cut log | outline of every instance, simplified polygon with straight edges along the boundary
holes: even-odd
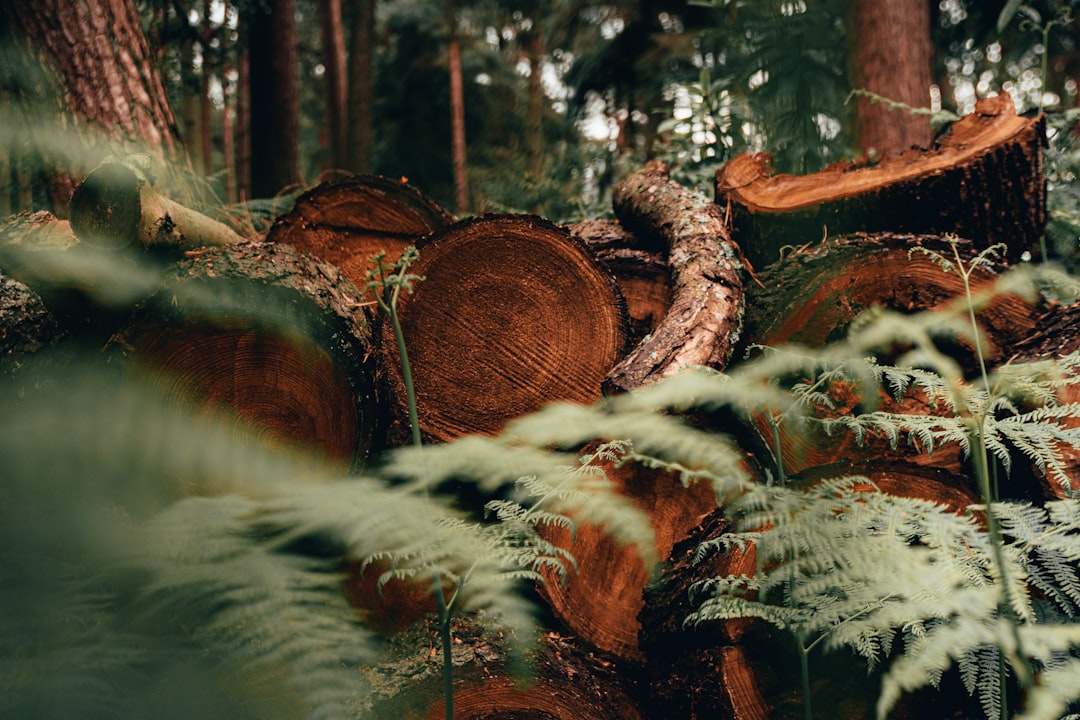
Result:
[[[584,242],[600,265],[614,277],[626,301],[631,326],[629,339],[632,344],[637,344],[654,331],[666,314],[672,302],[671,278],[665,250],[654,243],[645,242],[615,222],[602,220],[587,220],[568,226],[571,233]]]
[[[515,639],[484,630],[465,617],[454,621],[454,718],[460,720],[642,720],[625,678],[617,674],[617,668],[590,655],[572,639],[549,633],[526,651],[533,666],[531,676],[523,678],[512,671],[507,653]],[[422,623],[389,639],[389,662],[362,671],[372,680],[372,695],[362,716],[400,720],[442,720],[445,716],[437,624],[434,619],[426,626]]]
[[[342,268],[346,277],[363,289],[372,256],[384,252],[388,263],[395,262],[404,249],[421,238],[449,225],[455,219],[437,204],[404,181],[369,175],[346,177],[323,183],[303,193],[296,201],[291,211],[276,220],[266,237],[268,242],[284,243]]]
[[[241,238],[231,228],[199,212],[175,202],[153,188],[153,176],[148,166],[149,159],[135,156],[123,162],[105,162],[88,175],[75,190],[70,205],[71,227],[81,241],[103,248],[118,249],[136,244],[147,247],[188,249],[239,242]]]
[[[413,294],[401,294],[399,312],[414,381],[422,433],[432,440],[443,441],[471,433],[496,433],[509,420],[559,400],[589,403],[600,397],[602,379],[622,355],[625,346],[626,310],[616,284],[565,229],[534,216],[492,215],[462,221],[419,243],[419,259],[408,271],[426,278],[415,284]],[[404,385],[391,326],[383,322],[381,345],[396,425],[392,437],[402,439],[409,436]]]
[[[1004,93],[978,102],[973,113],[956,122],[932,149],[891,156],[871,167],[841,162],[809,176],[773,175],[767,154],[743,154],[726,163],[716,174],[716,202],[728,212],[734,237],[756,270],[780,259],[783,247],[795,249],[826,237],[862,231],[892,231],[921,234],[952,233],[979,241],[980,247],[1000,242],[1008,244],[1011,257],[1018,258],[1025,252],[1036,252],[1046,222],[1044,164],[1045,118],[1017,117],[1011,97]]]
[[[541,533],[549,542],[570,551],[578,568],[570,571],[564,583],[550,572],[540,590],[555,617],[581,641],[601,654],[616,660],[641,661],[643,657],[638,646],[639,625],[637,617],[644,604],[644,593],[655,569],[645,566],[637,549],[618,544],[605,528],[579,521],[573,534],[564,528],[541,526]],[[647,468],[637,463],[628,463],[617,468],[606,465],[604,469],[617,491],[633,500],[649,517],[654,530],[658,557],[666,558],[672,547],[716,507],[716,498],[711,486],[703,482],[686,489],[675,474]]]
[[[818,347],[844,337],[848,326],[858,314],[874,306],[910,313],[942,307],[964,296],[963,280],[954,273],[948,273],[922,252],[909,252],[919,246],[953,260],[953,251],[948,241],[938,237],[883,232],[830,238],[788,254],[759,273],[760,284],[748,287],[745,343],[775,346],[789,342]],[[1001,294],[977,315],[989,344],[982,349],[989,368],[1005,361],[1015,345],[1025,338],[1047,308],[1033,305],[1014,294]],[[978,268],[971,277],[974,294],[989,288],[999,274],[1008,268],[1006,262],[997,262],[988,268]],[[978,369],[974,348],[965,342],[956,346],[954,355],[968,371]],[[977,251],[970,240],[956,240],[962,258],[968,262]]]
[[[290,247],[243,242],[235,246],[209,249],[179,263],[158,292],[142,303],[128,323],[109,344],[154,371],[155,382],[168,391],[214,410],[231,409],[239,426],[274,446],[311,451],[343,468],[361,468],[379,433],[374,397],[368,327],[359,309],[359,292],[335,267],[298,253]]]
[[[671,275],[672,299],[667,313],[652,335],[638,344],[608,375],[604,385],[614,390],[628,391],[695,365],[722,368],[726,366],[742,326],[743,304],[740,254],[728,235],[728,227],[717,207],[670,180],[667,167],[655,160],[615,187],[613,199],[615,212],[624,226],[636,234],[662,238],[666,246]]]

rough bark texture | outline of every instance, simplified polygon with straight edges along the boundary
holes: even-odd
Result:
[[[62,88],[64,108],[76,120],[72,129],[97,152],[145,152],[168,164],[188,165],[175,121],[134,5],[130,0],[90,0],[74,3],[63,0],[12,0],[0,4],[0,19],[6,20],[13,31],[26,38],[42,59],[56,71]],[[75,184],[67,181],[59,198],[58,213],[65,207]],[[70,167],[70,159],[62,173],[78,173],[83,169]]]
[[[267,241],[287,244],[341,267],[347,277],[362,289],[372,256],[383,251],[388,262],[396,261],[403,249],[421,238],[449,225],[454,218],[437,204],[404,182],[377,176],[356,176],[323,183],[298,197],[290,212],[277,219],[267,235]]]
[[[614,209],[622,224],[638,234],[650,234],[663,238],[667,245],[672,285],[672,303],[666,316],[650,337],[642,342],[608,374],[606,385],[618,390],[631,390],[694,365],[722,368],[726,366],[741,328],[743,311],[741,264],[738,249],[733,245],[720,209],[670,180],[666,166],[655,160],[619,184],[613,193]]]
[[[415,284],[413,294],[401,294],[399,311],[416,390],[421,427],[428,439],[447,440],[469,433],[496,433],[507,421],[558,400],[590,403],[600,396],[602,379],[624,352],[626,315],[624,303],[613,281],[566,230],[534,216],[494,215],[462,221],[418,243],[420,258],[409,271],[426,279]],[[381,344],[395,418],[405,419],[405,397],[401,368],[390,323],[383,322]],[[409,436],[408,426],[397,428],[403,438]]]
[[[24,356],[50,346],[63,334],[59,324],[37,294],[23,283],[0,272],[0,375],[7,375],[20,365]]]
[[[1043,168],[1044,119],[1017,117],[1011,98],[1006,94],[980,101],[973,113],[958,121],[930,152],[913,151],[887,158],[875,166],[833,165],[818,173],[804,176],[772,175],[767,154],[741,154],[719,170],[716,179],[716,202],[728,212],[733,235],[755,270],[779,260],[782,253],[829,237],[859,231],[890,231],[937,234],[952,233],[977,241],[980,247],[999,242],[1007,243],[1012,259],[1037,248],[1046,220]]]
[[[250,91],[251,192],[254,197],[271,197],[301,180],[299,161],[299,96],[295,0],[270,0],[252,6],[249,16],[249,55],[248,59]]]
[[[931,37],[930,3],[926,0],[852,0],[851,9],[853,54],[852,58],[853,86],[915,108],[927,108],[930,101],[929,91],[932,80],[933,48]],[[929,118],[924,115],[912,115],[906,110],[890,110],[886,104],[873,102],[868,97],[859,97],[856,106],[856,128],[859,146],[865,154],[881,156],[915,147],[925,148],[931,144],[932,136]]]
[[[268,444],[311,451],[344,468],[358,469],[364,463],[379,433],[373,390],[373,374],[368,362],[370,334],[359,307],[359,291],[333,266],[299,254],[291,248],[258,242],[204,250],[179,264],[157,293],[146,300],[112,341],[112,346],[155,371],[155,381],[178,396],[206,409],[232,411],[238,427],[248,430]]]

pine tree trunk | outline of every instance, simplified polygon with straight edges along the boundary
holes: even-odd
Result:
[[[251,173],[252,193],[255,197],[274,197],[283,190],[301,181],[299,161],[299,108],[298,71],[295,0],[270,0],[264,4],[257,4],[249,12],[248,42],[249,49]]]
[[[358,5],[352,21],[348,79],[348,125],[347,140],[348,146],[346,168],[358,173],[370,173],[373,169],[373,153],[374,139],[373,116],[374,107],[373,90],[375,22],[375,0],[362,0]]]
[[[347,117],[347,86],[346,59],[341,0],[320,0],[318,4],[321,30],[323,64],[325,68],[326,94],[326,112],[328,131],[328,156],[324,166],[329,169],[346,167],[345,157]]]
[[[447,15],[450,32],[448,43],[448,55],[451,121],[451,143],[456,209],[459,215],[467,214],[469,207],[469,196],[466,149],[466,133],[463,83],[459,42],[457,32],[457,15],[455,2],[451,1],[448,5]]]
[[[932,79],[933,49],[931,37],[930,3],[926,0],[851,0],[852,84],[857,89],[863,89],[913,108],[928,109],[930,98],[929,92]],[[925,115],[912,115],[906,110],[890,110],[886,104],[873,102],[866,96],[857,99],[856,126],[859,146],[865,154],[880,156],[904,151],[914,147],[924,148],[930,146],[932,135],[929,118]]]

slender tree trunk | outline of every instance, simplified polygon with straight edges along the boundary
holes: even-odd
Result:
[[[346,62],[341,0],[320,0],[319,4],[322,44],[322,61],[325,68],[325,76],[327,91],[327,107],[329,151],[325,165],[329,168],[345,167],[347,92]]]
[[[200,139],[200,159],[199,168],[202,175],[210,175],[213,170],[212,153],[213,149],[212,116],[212,104],[210,98],[210,88],[213,75],[210,54],[213,29],[210,19],[211,4],[210,0],[203,0],[202,19],[203,25],[200,39],[201,61],[201,78],[199,103],[200,111],[199,121]]]
[[[932,49],[929,0],[852,0],[851,7],[853,50],[853,86],[914,107],[924,108],[929,106],[929,88],[932,82]],[[865,153],[882,155],[905,150],[913,146],[927,147],[932,139],[929,119],[925,116],[915,116],[903,111],[890,111],[887,105],[862,97],[857,104],[857,142]]]
[[[373,166],[373,85],[375,0],[360,0],[352,23],[348,78],[347,149],[345,159],[345,166],[358,173],[371,173]]]
[[[247,49],[247,22],[245,15],[241,13],[237,32],[238,38],[239,56],[237,62],[237,82],[235,94],[236,108],[236,139],[234,165],[236,169],[238,198],[242,201],[251,197],[251,150],[250,129],[251,125],[250,98],[250,54]]]
[[[195,76],[194,61],[194,41],[193,34],[186,29],[180,44],[180,64],[181,90],[180,109],[181,135],[184,141],[189,148],[195,147],[199,136],[198,127],[197,89],[200,84]]]
[[[532,35],[529,42],[529,100],[527,126],[527,169],[534,182],[542,178],[544,170],[543,137],[543,89],[541,80],[544,45],[540,24],[541,20],[540,9],[538,5],[532,15]]]
[[[450,33],[448,45],[448,58],[450,82],[451,126],[451,138],[456,209],[459,214],[464,214],[468,211],[469,199],[467,172],[464,95],[460,51],[457,33],[456,6],[455,2],[449,2],[448,19],[450,26]]]
[[[250,14],[249,38],[251,177],[251,193],[257,197],[272,197],[285,188],[301,181],[298,152],[299,134],[298,56],[296,26],[295,0],[269,0],[265,7],[257,5]]]

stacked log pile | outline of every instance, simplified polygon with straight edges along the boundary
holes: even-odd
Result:
[[[770,174],[767,155],[740,155],[717,173],[715,201],[700,198],[671,181],[663,164],[651,163],[619,184],[614,197],[615,221],[586,221],[566,228],[530,215],[497,215],[457,220],[406,184],[383,178],[347,178],[312,189],[259,242],[238,242],[198,221],[188,241],[182,222],[147,222],[148,182],[137,172],[114,168],[88,185],[81,202],[87,206],[81,239],[101,245],[170,243],[176,261],[114,331],[108,345],[163,371],[184,393],[216,407],[224,405],[280,443],[301,445],[356,470],[380,447],[405,442],[409,432],[400,363],[393,337],[364,292],[372,255],[382,251],[392,260],[410,243],[420,250],[413,272],[426,278],[401,298],[400,313],[416,380],[421,430],[428,441],[443,442],[469,434],[496,434],[506,422],[559,399],[591,404],[605,393],[629,392],[696,364],[723,370],[753,347],[794,341],[818,347],[841,335],[860,312],[876,304],[909,313],[946,304],[963,291],[957,278],[943,273],[911,247],[944,250],[950,232],[967,258],[993,242],[1007,242],[1008,254],[975,277],[976,289],[1036,248],[1045,222],[1042,120],[1018,117],[1006,95],[983,101],[932,148],[887,158],[875,166],[839,165],[803,178]],[[462,621],[455,702],[458,718],[772,718],[798,714],[795,682],[768,654],[779,640],[758,623],[734,622],[692,633],[683,628],[691,582],[713,575],[754,570],[753,553],[720,555],[699,566],[689,561],[696,545],[730,530],[709,489],[684,489],[673,474],[630,464],[608,470],[613,482],[650,516],[663,562],[658,573],[595,527],[549,531],[549,539],[571,550],[579,568],[565,584],[550,582],[539,590],[555,626],[536,651],[538,673],[531,686],[514,684],[501,640],[486,637]],[[781,458],[788,476],[805,483],[846,473],[866,474],[887,492],[930,498],[959,508],[978,500],[958,452],[926,455],[886,446],[857,446],[850,438],[782,436]],[[349,594],[413,661],[386,671],[393,681],[372,710],[387,717],[442,717],[434,658],[420,655],[434,633],[422,621],[432,607],[407,587],[373,593],[369,579],[352,577]],[[981,312],[991,363],[1073,349],[1076,327],[1066,311],[1002,295]],[[862,717],[872,706],[874,688],[845,667],[821,681],[844,717]],[[762,421],[731,430],[745,446],[749,466],[758,470],[767,428]],[[910,698],[898,716],[943,712],[940,696]],[[256,295],[268,316],[254,319],[206,308],[249,304]],[[19,315],[0,304],[5,336],[23,338]],[[5,253],[0,266],[34,284],[32,275]],[[1071,334],[1035,331],[1044,315]],[[973,350],[960,342],[954,352],[962,364],[974,364]],[[123,219],[101,210],[94,197],[129,212]],[[1051,491],[1042,483],[1023,492],[1043,498]],[[930,413],[913,399],[897,410]],[[18,340],[9,352],[33,350],[33,342]]]

